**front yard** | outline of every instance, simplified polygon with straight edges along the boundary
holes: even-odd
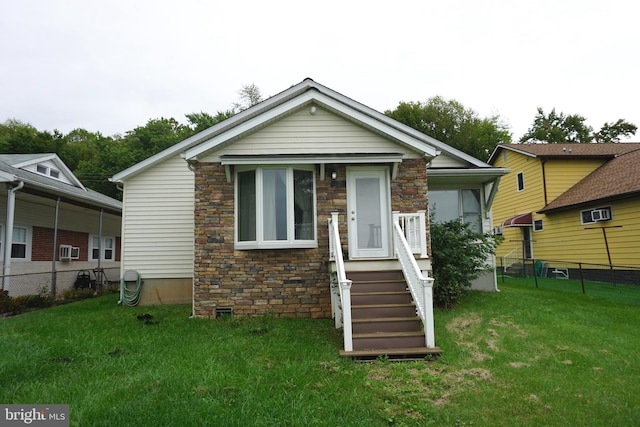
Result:
[[[499,294],[473,293],[453,312],[436,311],[436,344],[445,351],[438,360],[394,364],[383,360],[361,365],[337,356],[342,340],[330,320],[260,318],[212,320],[189,319],[190,306],[118,307],[116,294],[33,312],[0,320],[0,403],[70,403],[71,425],[139,426],[182,425],[266,426],[503,425],[640,425],[640,367],[636,361],[640,342],[640,304],[633,302],[616,302],[602,298],[527,287],[507,281]]]

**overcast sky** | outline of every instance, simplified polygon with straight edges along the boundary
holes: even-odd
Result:
[[[57,129],[65,134],[77,127],[107,135],[126,132],[154,118],[172,117],[186,124],[185,114],[202,111],[213,114],[230,108],[243,84],[256,83],[265,97],[274,95],[307,77],[381,112],[394,108],[402,101],[424,101],[435,95],[457,100],[483,117],[498,114],[510,127],[516,141],[532,124],[537,107],[587,117],[587,124],[599,130],[603,123],[623,118],[640,126],[639,98],[640,3],[630,0],[541,0],[361,1],[339,0],[308,1],[100,0],[0,0],[0,123],[14,117],[41,130]]]

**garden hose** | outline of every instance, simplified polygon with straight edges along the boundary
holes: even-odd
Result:
[[[128,306],[136,306],[140,301],[142,281],[140,275],[136,273],[136,283],[135,288],[130,289],[127,285],[127,281],[125,281],[128,272],[126,272],[124,276],[121,280],[121,293],[122,303]]]

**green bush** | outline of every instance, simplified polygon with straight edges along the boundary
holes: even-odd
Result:
[[[496,237],[490,234],[484,234],[473,231],[470,224],[455,220],[437,224],[432,217],[431,228],[432,264],[433,274],[435,280],[433,290],[434,303],[438,308],[451,309],[456,305],[459,299],[470,287],[472,281],[486,271],[491,271],[493,267],[485,263],[488,257],[494,254],[498,241]]]
[[[7,291],[3,291],[0,295],[0,313],[18,314],[30,309],[44,308],[52,306],[54,301],[46,288],[43,288],[40,294],[36,295],[25,295],[14,297],[9,296]]]

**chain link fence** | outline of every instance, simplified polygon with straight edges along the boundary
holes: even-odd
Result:
[[[586,294],[619,297],[623,299],[628,298],[640,300],[640,266],[626,266],[539,259],[507,259],[501,258],[498,268],[498,274],[502,279],[509,278],[524,279],[526,283],[542,288],[548,288],[572,291]]]
[[[113,287],[117,288],[120,281],[120,267],[112,267],[110,268],[102,268],[52,271],[29,273],[25,273],[0,276],[3,291],[8,291],[8,296],[15,297],[34,295],[46,295],[51,296],[54,300],[62,298],[65,292],[71,289],[89,289],[102,290]]]

